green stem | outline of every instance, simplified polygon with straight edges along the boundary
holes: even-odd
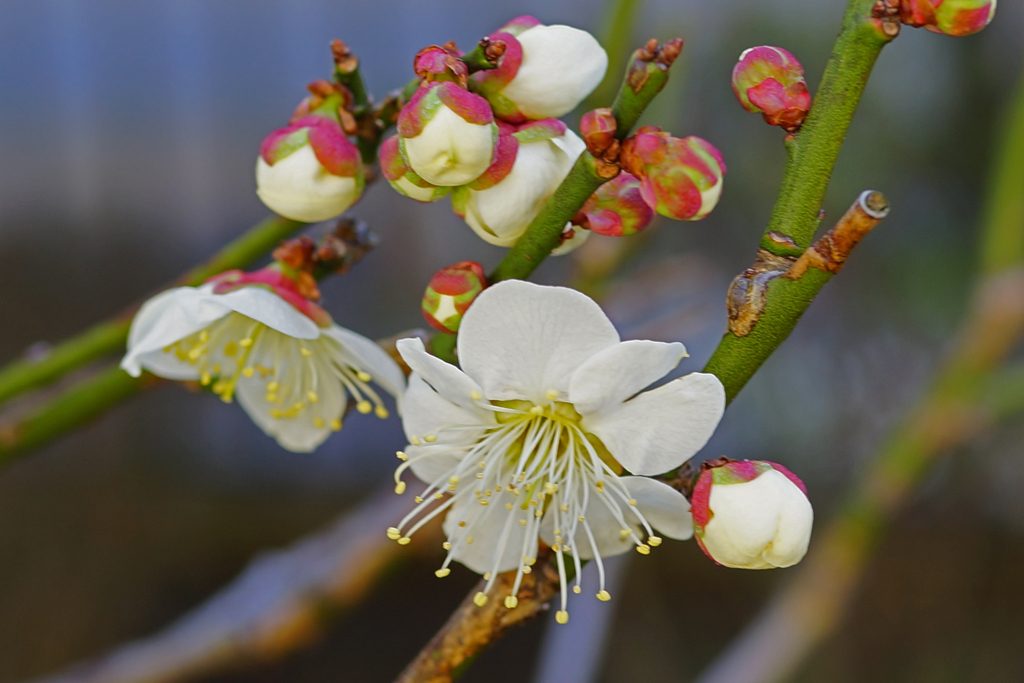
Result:
[[[811,244],[819,222],[819,213],[827,187],[847,132],[875,62],[881,50],[893,38],[883,32],[879,23],[870,17],[875,0],[849,0],[840,33],[835,43],[809,114],[801,129],[789,144],[790,151],[781,188],[761,245],[775,255],[797,255]],[[787,247],[766,236],[772,231],[791,237],[797,247]]]
[[[45,385],[74,370],[111,353],[123,351],[136,306],[56,346],[44,357],[38,360],[17,360],[0,371],[0,404],[26,391]],[[172,286],[179,285],[198,286],[211,277],[224,271],[247,266],[306,224],[273,215],[250,229],[243,235],[227,245],[207,261],[182,275]]]
[[[981,252],[981,266],[984,273],[995,272],[1024,261],[1024,230],[1019,229],[1024,223],[1024,80],[1018,88],[1004,125],[1005,133],[1001,143],[995,150],[997,157],[994,167],[994,176],[987,204],[986,225],[991,226],[984,234]]]

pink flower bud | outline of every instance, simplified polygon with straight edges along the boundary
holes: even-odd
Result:
[[[402,156],[411,170],[424,181],[436,186],[456,186],[470,183],[484,173],[492,163],[498,133],[489,104],[483,98],[467,91],[453,81],[425,83],[413,96],[400,113],[397,125]]]
[[[589,150],[600,152],[606,150],[614,142],[617,127],[617,123],[610,108],[600,108],[588,112],[582,117],[580,125],[581,135]]]
[[[468,78],[468,66],[460,60],[461,53],[451,43],[444,46],[433,45],[421,50],[414,59],[414,72],[425,81],[450,80],[465,86]]]
[[[432,278],[424,294],[421,307],[424,316],[430,326],[441,332],[454,333],[458,331],[462,317],[473,301],[487,285],[483,268],[479,263],[471,261],[462,261],[439,270]]]
[[[659,214],[679,220],[700,220],[710,213],[719,200],[726,168],[721,155],[713,145],[695,135],[680,139],[652,126],[644,126],[634,135],[624,141],[620,158],[623,168],[641,181],[640,191],[644,201]]]
[[[792,133],[800,127],[810,108],[812,98],[807,88],[802,65],[792,54],[782,48],[767,46],[760,46],[744,51],[733,71],[732,78],[733,89],[743,108],[752,113],[762,113],[766,122],[772,125],[777,125]]]
[[[718,564],[735,568],[762,569],[793,566],[802,559],[808,547],[813,519],[813,510],[806,494],[806,488],[801,480],[783,466],[765,461],[730,461],[723,459],[704,464],[693,491],[691,506],[697,541],[704,552]]]
[[[595,233],[608,236],[622,236],[634,234],[645,229],[653,218],[654,212],[641,196],[641,181],[628,172],[622,172],[618,176],[602,185],[586,202],[577,217],[582,225]]]
[[[506,49],[496,69],[480,71],[472,76],[475,89],[487,98],[499,118],[515,124],[528,120],[559,117],[571,111],[600,83],[607,69],[608,61],[606,53],[594,37],[585,31],[562,25],[545,26],[531,16],[517,17],[488,38],[506,43]]]
[[[901,21],[910,26],[923,27],[932,32],[958,37],[973,34],[985,28],[995,15],[997,2],[993,0],[902,0],[900,10]]]
[[[421,202],[432,202],[442,198],[451,191],[451,187],[438,187],[426,182],[411,170],[401,154],[399,137],[395,135],[385,140],[381,145],[379,152],[380,166],[382,174],[389,183],[391,187],[401,194]]]
[[[257,194],[267,207],[281,215],[296,220],[310,222],[326,220],[341,214],[360,198],[364,185],[364,176],[358,149],[345,135],[340,125],[335,120],[314,114],[299,118],[289,126],[273,132],[262,143],[256,169]]]

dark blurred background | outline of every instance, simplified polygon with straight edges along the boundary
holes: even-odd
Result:
[[[3,0],[0,8],[0,362],[13,359],[41,341],[55,342],[144,296],[266,215],[254,192],[253,168],[262,136],[285,123],[307,82],[330,73],[329,40],[340,36],[360,56],[369,86],[379,97],[411,78],[411,58],[420,47],[453,39],[464,49],[519,13],[599,32],[605,5],[581,0],[528,0],[503,4],[448,0],[323,1],[319,0]],[[230,581],[255,553],[287,544],[327,523],[389,475],[402,440],[399,423],[354,417],[314,455],[287,454],[261,433],[236,406],[167,385],[0,472],[0,683],[42,676],[163,627]],[[1024,5],[1004,1],[991,27],[961,40],[908,29],[881,54],[825,201],[831,221],[865,188],[882,190],[895,208],[813,306],[794,334],[741,394],[703,455],[771,459],[792,468],[807,481],[819,521],[827,519],[851,478],[925,384],[964,309],[975,268],[974,247],[997,123],[1024,64]],[[1024,422],[1004,426],[941,462],[884,542],[843,628],[804,668],[800,681],[1024,681]],[[781,133],[739,108],[728,85],[731,67],[744,47],[782,45],[800,57],[814,90],[844,11],[842,0],[646,0],[634,39],[686,37],[686,49],[669,86],[644,118],[679,135],[698,134],[718,146],[730,166],[720,206],[700,224],[662,222],[612,285],[604,304],[626,335],[686,342],[692,355],[680,371],[699,370],[724,328],[724,286],[749,263],[775,196],[784,160]],[[746,572],[715,567],[692,543],[677,543],[632,562],[625,583],[608,606],[616,616],[601,656],[562,645],[555,659],[598,659],[595,682],[682,681],[693,677],[760,607],[787,572]],[[478,240],[444,202],[426,206],[402,199],[378,183],[353,211],[382,237],[382,245],[349,274],[325,285],[326,305],[339,323],[375,338],[422,325],[417,303],[431,272],[468,257],[493,266],[503,252]],[[411,559],[311,647],[290,656],[209,679],[209,683],[240,682],[389,681],[437,629],[475,579],[463,569],[442,583],[431,575],[439,556]],[[537,620],[488,652],[464,679],[468,683],[530,680],[547,620]],[[545,263],[537,280],[563,283],[572,270],[569,257]]]

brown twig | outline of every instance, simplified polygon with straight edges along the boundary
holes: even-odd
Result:
[[[550,564],[550,558],[541,558],[531,573],[524,576],[517,595],[519,604],[513,609],[506,608],[502,601],[491,599],[481,607],[476,604],[474,598],[486,583],[482,581],[469,594],[442,628],[396,680],[396,683],[448,683],[454,680],[469,663],[489,645],[497,640],[510,628],[524,622],[545,610],[548,602],[559,590],[558,571]],[[512,571],[498,575],[492,595],[510,594],[516,572]]]

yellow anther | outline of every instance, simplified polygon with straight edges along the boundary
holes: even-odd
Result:
[[[637,500],[635,499],[630,499],[627,503],[631,506],[636,506],[637,504]]]
[[[413,435],[410,438],[410,443],[417,446],[421,444],[420,440],[417,436]]]
[[[504,604],[507,609],[515,609],[518,605],[518,597],[510,595],[505,598]]]
[[[406,484],[403,480],[396,483],[395,489],[395,493],[400,495],[404,493],[406,489]]]
[[[556,400],[559,396],[559,392],[554,389],[548,389],[545,393],[548,399],[552,400],[552,401]]]
[[[459,528],[464,527],[466,526],[466,522],[464,521],[460,521],[458,524]]]
[[[435,435],[426,435],[423,440],[427,442],[428,443],[433,443],[437,441],[437,436]]]
[[[389,412],[383,405],[377,405],[374,411],[376,416],[381,419],[385,419],[389,417]]]
[[[471,400],[478,401],[482,400],[483,396],[480,391],[474,389],[470,393]]]
[[[524,528],[527,524],[527,520],[523,519],[522,518],[519,522],[520,526],[524,526]]]
[[[246,366],[242,371],[243,376],[247,378],[253,377],[255,373],[255,368],[251,366]]]
[[[274,393],[268,393],[266,396],[266,401],[270,403],[275,403],[278,399],[278,395]]]
[[[555,543],[551,548],[552,551],[557,553],[562,551],[562,549],[560,545],[561,544]]]
[[[554,529],[554,532],[555,536],[560,536],[562,532],[561,531],[560,529]]]
[[[234,342],[228,342],[224,348],[224,355],[228,357],[232,357],[238,353],[238,345]]]
[[[647,542],[651,547],[655,547],[659,546],[662,542],[662,538],[653,535],[648,537]]]
[[[452,485],[448,487],[448,491],[453,493],[456,492],[457,488],[456,486]]]
[[[626,538],[632,534],[632,531],[629,529],[623,529],[619,531],[622,538]]]
[[[399,545],[406,545],[410,543],[412,538],[408,537],[403,537],[397,540]]]
[[[636,547],[637,552],[643,555],[650,555],[650,546],[646,544],[641,544]]]
[[[444,496],[444,494],[440,492],[438,492],[434,494],[435,499],[441,500]]]
[[[244,338],[238,342],[239,346],[245,348],[250,348],[253,344],[253,339],[249,338]]]
[[[201,349],[197,348],[193,348],[193,349],[189,351],[187,355],[189,359],[194,360],[198,359],[202,353]]]
[[[522,569],[523,574],[529,574],[532,572],[532,568],[528,566],[524,566]]]
[[[397,451],[396,454],[397,458],[402,461],[407,461],[408,457],[405,453],[401,451]]]
[[[208,331],[206,330],[202,330],[199,335],[199,338],[201,342],[206,343],[209,339],[210,336]]]
[[[418,504],[423,502],[423,498],[419,496],[417,496],[414,498],[414,502]]]
[[[448,478],[448,483],[452,485],[457,485],[460,481],[460,477],[457,475],[453,475]]]
[[[362,414],[368,414],[372,409],[372,404],[367,400],[362,400],[357,403],[356,406],[357,411]]]
[[[488,572],[483,575],[483,580],[487,581],[490,580],[491,576],[491,574],[492,573]]]
[[[276,392],[280,387],[279,383],[276,381],[272,381],[267,384],[267,392]]]
[[[565,504],[559,505],[559,509],[563,512],[568,512],[569,508],[569,506]]]
[[[583,522],[586,520],[585,516],[581,515],[577,517],[579,522]]]
[[[555,616],[557,624],[567,624],[569,620],[569,616],[567,611],[563,610],[558,610]]]
[[[452,546],[450,542],[446,541],[442,543],[442,548],[446,550],[450,550]]]
[[[304,357],[308,357],[312,356],[312,351],[305,347],[300,347],[300,352]]]
[[[480,503],[481,506],[486,506],[488,505],[488,501],[486,500],[481,500]]]
[[[314,391],[308,391],[307,394],[307,399],[312,403],[316,403],[319,401],[319,397]]]
[[[466,541],[467,545],[471,545],[473,543],[474,539],[472,536],[468,536],[466,539]]]
[[[486,467],[486,463],[485,461],[481,461],[478,463],[478,467],[481,469],[485,469]]]
[[[595,487],[597,491],[603,493],[605,488],[604,483],[604,482],[599,480],[595,483]]]
[[[543,407],[534,405],[530,410],[529,413],[535,416],[539,416],[543,414]]]
[[[480,607],[484,606],[487,602],[488,598],[486,594],[482,592],[477,592],[474,597],[473,601],[476,605]]]
[[[340,419],[332,419],[329,424],[330,428],[334,431],[340,431],[342,428],[342,423]]]
[[[545,493],[550,495],[558,491],[558,486],[551,482],[545,482],[544,489]]]
[[[524,563],[527,565],[532,566],[537,562],[537,558],[530,556],[526,556],[528,557],[524,558]]]
[[[323,428],[326,424],[322,417],[317,416],[313,419],[313,423],[316,428]]]
[[[401,533],[399,529],[395,527],[389,527],[387,530],[387,537],[392,540],[397,540],[401,537]]]
[[[204,387],[210,384],[212,380],[211,374],[205,372],[201,374],[200,382]]]
[[[359,380],[365,383],[371,381],[372,378],[370,374],[364,371],[359,371],[356,375]]]
[[[539,518],[543,516],[543,511],[539,509],[535,511],[535,517]]]
[[[477,479],[482,479],[484,478],[484,474],[482,473],[478,473],[475,475]]]
[[[435,571],[435,576],[439,578],[444,578],[450,574],[450,569],[446,567],[445,568],[441,568]]]
[[[506,503],[506,509],[510,512],[513,508],[512,504],[510,503]]]
[[[305,408],[305,403],[303,402],[297,402],[292,405],[291,411],[298,412]]]
[[[578,585],[574,585],[572,589],[575,594],[580,594],[581,592],[581,587]]]
[[[610,594],[605,590],[601,589],[596,595],[597,598],[602,601],[609,601],[611,598]]]

